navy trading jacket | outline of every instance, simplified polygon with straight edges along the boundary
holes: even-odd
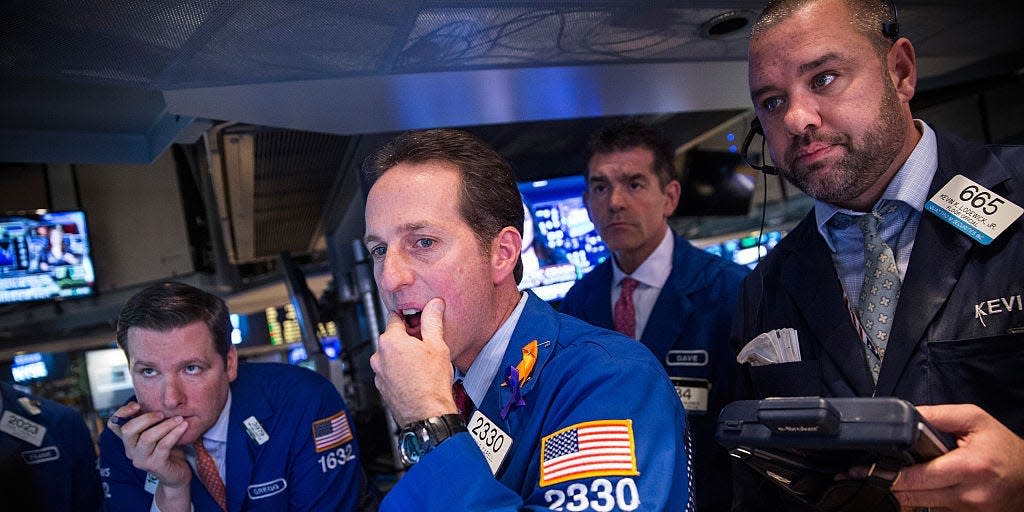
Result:
[[[16,390],[5,382],[0,382],[2,405],[0,416],[0,494],[3,498],[4,506],[16,510],[64,511],[69,510],[98,511],[101,505],[101,494],[99,476],[96,467],[96,449],[82,416],[74,409],[46,399],[40,399]]]
[[[341,397],[330,382],[315,372],[301,367],[270,363],[239,364],[237,378],[231,385],[232,400],[229,415],[226,485],[228,511],[331,510],[354,511],[363,483],[357,444],[353,437],[352,420]],[[101,436],[101,471],[108,511],[149,510],[156,485],[147,484],[147,472],[136,469],[125,455],[122,441],[107,429]],[[194,511],[218,511],[219,507],[204,487],[194,469],[190,487]],[[245,423],[252,424],[254,417],[267,436],[251,435]]]
[[[732,338],[736,352],[759,333],[782,328],[797,329],[802,361],[755,367],[741,366],[741,391],[746,399],[773,396],[896,396],[917,404],[973,403],[981,407],[1017,434],[1024,435],[1024,292],[1024,218],[1019,218],[988,245],[980,244],[934,214],[923,212],[901,291],[877,385],[872,383],[860,340],[850,318],[829,249],[817,231],[813,210],[746,279]],[[928,194],[929,199],[959,173],[1018,205],[1024,206],[1024,147],[980,146],[937,132],[938,168]],[[768,503],[762,490],[750,486],[749,510]]]
[[[685,446],[685,415],[675,392],[660,365],[645,348],[622,335],[594,327],[558,312],[531,293],[514,331],[497,375],[469,425],[469,432],[457,434],[423,456],[385,497],[381,510],[401,511],[596,510],[686,510],[689,502],[688,459]],[[537,355],[532,370],[523,373],[522,402],[509,404],[513,394],[506,382],[509,367],[523,365],[523,350],[536,341]],[[511,443],[505,458],[496,457],[496,477],[474,436],[486,446],[502,448],[506,442]],[[494,424],[503,432],[495,436]]]
[[[749,269],[693,247],[684,237],[675,236],[671,272],[657,299],[640,339],[664,365],[686,409],[692,441],[694,487],[697,510],[727,510],[731,501],[730,456],[714,440],[717,416],[723,406],[733,400],[737,365],[729,340],[729,334],[743,278]],[[560,307],[560,311],[606,329],[614,329],[610,289],[613,276],[612,262],[608,259],[571,288]]]

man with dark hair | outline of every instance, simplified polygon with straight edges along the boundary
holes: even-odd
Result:
[[[684,413],[662,368],[646,349],[624,337],[559,314],[530,292],[520,293],[513,273],[519,262],[523,213],[518,188],[510,167],[493,149],[467,133],[453,130],[430,130],[400,135],[367,161],[366,177],[372,184],[366,202],[366,232],[364,241],[374,263],[375,281],[390,315],[376,354],[371,359],[378,389],[402,430],[402,453],[413,466],[384,499],[384,510],[517,510],[522,507],[585,510],[682,510],[689,498]]]
[[[654,129],[637,122],[623,122],[607,126],[592,136],[584,201],[601,237],[614,254],[572,287],[561,304],[561,311],[600,327],[615,329],[644,343],[664,365],[687,412],[692,439],[694,492],[698,510],[726,510],[731,500],[730,457],[713,439],[719,410],[733,399],[736,364],[727,338],[742,280],[748,269],[695,248],[684,237],[675,235],[666,222],[678,203],[681,185],[674,179],[673,151],[668,142]]]
[[[262,510],[355,510],[365,485],[351,420],[339,394],[328,380],[305,368],[276,364],[240,364],[231,340],[228,307],[216,296],[179,282],[153,284],[126,301],[117,320],[117,340],[127,357],[136,397],[116,410],[101,438],[101,472],[108,511],[141,509],[213,511]]]
[[[98,512],[102,507],[100,479],[96,467],[96,451],[91,435],[80,413],[70,407],[21,392],[6,382],[0,382],[0,492],[5,508],[12,510],[39,510],[49,512],[61,512],[71,510]]]
[[[935,429],[956,435],[958,447],[929,462],[904,468],[890,486],[902,507],[936,507],[953,510],[1024,511],[1024,311],[1019,305],[1024,285],[1024,230],[1020,205],[1024,203],[1024,149],[971,144],[932,128],[912,116],[909,105],[916,88],[916,54],[909,40],[899,37],[888,5],[882,1],[805,0],[771,2],[753,29],[749,57],[750,92],[772,159],[785,177],[816,199],[814,209],[745,280],[733,340],[737,351],[760,334],[795,329],[801,360],[742,368],[742,380],[752,399],[773,396],[896,396],[912,402]],[[737,485],[738,508],[781,510],[766,481]]]

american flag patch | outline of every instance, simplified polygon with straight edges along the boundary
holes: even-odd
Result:
[[[578,423],[542,438],[541,454],[540,487],[580,478],[617,475],[628,476],[638,475],[631,420],[601,420]]]
[[[312,425],[312,430],[315,449],[317,453],[333,448],[349,441],[353,438],[345,410],[332,416],[315,421]]]

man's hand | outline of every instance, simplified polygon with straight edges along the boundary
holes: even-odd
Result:
[[[125,453],[135,467],[153,474],[160,480],[160,486],[168,490],[183,489],[187,492],[191,477],[191,471],[182,449],[176,445],[189,426],[180,416],[165,419],[162,412],[150,412],[139,414],[141,407],[137,402],[131,402],[116,410],[107,427],[123,441]],[[118,421],[126,421],[121,425]]]
[[[918,406],[918,411],[936,429],[953,434],[957,437],[958,448],[929,462],[905,468],[891,489],[903,507],[939,507],[956,511],[1018,512],[1024,510],[1024,441],[987,413],[975,405],[939,405],[935,406]]]
[[[431,417],[457,412],[451,389],[453,374],[449,350],[443,338],[443,325],[444,301],[439,298],[433,298],[425,305],[421,314],[422,341],[408,334],[403,319],[395,312],[390,313],[386,329],[380,336],[378,351],[371,358],[371,367],[376,372],[375,383],[388,407],[400,427]]]

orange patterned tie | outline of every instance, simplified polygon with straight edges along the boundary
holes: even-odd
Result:
[[[218,504],[222,510],[227,511],[226,500],[226,491],[224,483],[221,478],[213,458],[206,449],[201,438],[192,444],[196,452],[196,471],[199,476],[201,481],[211,495]]]

